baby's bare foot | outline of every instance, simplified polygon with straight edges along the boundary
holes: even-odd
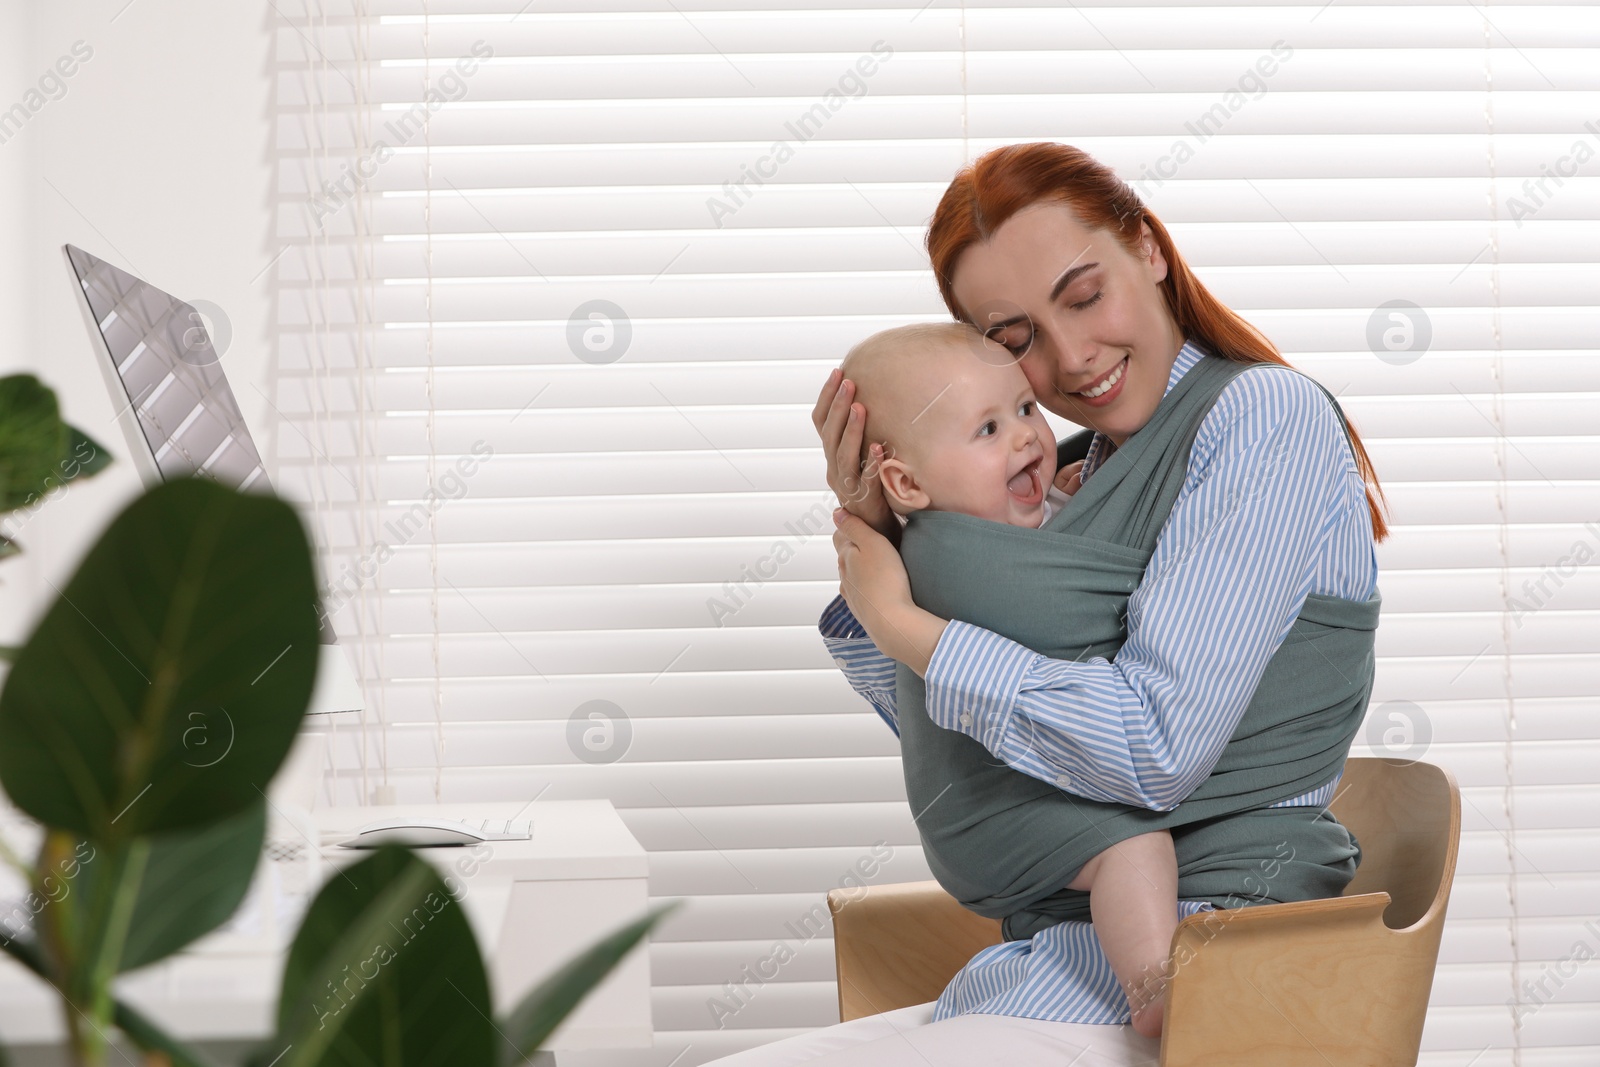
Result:
[[[1124,987],[1131,1011],[1131,1022],[1135,1031],[1145,1037],[1159,1038],[1162,1032],[1164,1009],[1169,978],[1165,973],[1153,973],[1148,967],[1139,979],[1129,981]]]
[[[1140,1008],[1134,1010],[1132,1014],[1132,1026],[1137,1033],[1149,1038],[1160,1038],[1162,1031],[1164,1004],[1164,995]]]

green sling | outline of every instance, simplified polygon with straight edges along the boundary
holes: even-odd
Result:
[[[977,740],[936,725],[926,716],[924,680],[902,663],[896,665],[898,716],[907,794],[930,868],[942,886],[971,911],[1000,920],[1006,940],[1024,939],[1059,921],[1089,918],[1086,893],[1064,888],[1086,861],[1116,842],[1154,829],[1171,829],[1179,860],[1179,896],[1225,907],[1338,895],[1354,873],[1360,847],[1325,809],[1267,806],[1323,785],[1340,772],[1371,695],[1380,596],[1362,602],[1312,593],[1265,670],[1253,697],[1210,774],[1175,810],[1162,812],[1077,797],[1005,765]],[[1140,582],[1162,580],[1144,570],[1184,481],[1193,438],[1222,388],[1238,374],[1260,366],[1205,355],[1171,387],[1148,422],[1105,462],[1044,527],[1031,530],[952,512],[920,511],[909,516],[900,547],[916,604],[942,618],[965,620],[1055,659],[1114,658],[1124,639],[1125,603]],[[1272,476],[1271,457],[1258,458],[1258,485]]]

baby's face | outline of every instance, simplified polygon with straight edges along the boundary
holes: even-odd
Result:
[[[915,418],[914,456],[907,464],[927,500],[913,502],[930,509],[959,512],[998,522],[1037,528],[1041,522],[1044,497],[1056,471],[1056,442],[1021,368],[1001,349],[1000,358],[991,363],[968,351],[932,364],[929,371],[942,376],[936,398]]]

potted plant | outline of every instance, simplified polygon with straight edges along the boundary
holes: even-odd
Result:
[[[115,996],[115,977],[165,958],[225,923],[244,899],[262,850],[269,787],[300,727],[316,671],[318,600],[310,545],[295,510],[275,496],[237,491],[199,478],[168,482],[141,495],[111,522],[13,659],[0,699],[0,786],[45,832],[36,858],[5,857],[29,880],[28,921],[20,930],[0,924],[0,948],[57,991],[75,1064],[106,1064],[114,1027],[148,1053],[150,1064],[204,1065],[206,1059]],[[275,1033],[249,1057],[254,1066],[450,1064],[454,1067],[520,1064],[678,901],[631,920],[552,974],[506,1016],[494,1021],[486,970],[464,913],[432,866],[391,845],[337,872],[316,892],[291,943],[281,980]],[[29,375],[0,379],[0,510],[13,511],[110,462],[101,447],[60,420],[53,393]],[[226,720],[232,740],[224,759],[193,759],[194,731]]]

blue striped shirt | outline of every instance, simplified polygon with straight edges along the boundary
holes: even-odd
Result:
[[[1186,480],[1160,533],[1143,579],[1129,599],[1126,640],[1115,659],[1053,660],[991,631],[955,619],[948,622],[930,658],[925,677],[928,715],[938,725],[971,735],[1011,767],[1080,796],[1166,811],[1174,807],[1208,776],[1309,592],[1366,601],[1376,589],[1377,567],[1364,485],[1335,410],[1313,380],[1291,368],[1267,364],[1235,377],[1221,392],[1200,426],[1188,462]],[[935,1019],[970,1011],[1084,1022],[1127,1021],[1126,1005],[1086,923],[1061,923],[1027,940],[992,946],[976,955],[941,996]],[[818,630],[848,680],[898,735],[893,661],[878,651],[839,595],[822,611]],[[1169,376],[1167,391],[1204,355],[1193,342],[1182,345]],[[1096,432],[1082,470],[1086,482],[1116,447]],[[1338,778],[1308,793],[1279,802],[1279,806],[1328,804]],[[1202,902],[1179,901],[1180,915],[1210,907]]]

